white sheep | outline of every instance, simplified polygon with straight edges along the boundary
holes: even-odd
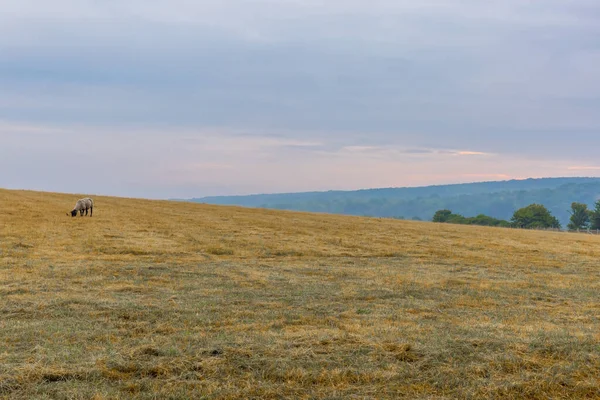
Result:
[[[78,200],[74,208],[70,213],[73,218],[77,215],[78,211],[82,217],[85,210],[85,215],[89,214],[88,213],[88,209],[90,212],[90,218],[93,214],[93,206],[94,204],[92,199],[90,198],[85,198]],[[66,214],[69,215],[69,213]]]

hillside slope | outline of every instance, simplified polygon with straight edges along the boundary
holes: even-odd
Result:
[[[208,197],[189,200],[200,203],[242,206],[366,216],[411,218],[416,217],[429,221],[437,210],[448,209],[466,216],[475,216],[482,213],[500,219],[510,219],[515,210],[533,203],[543,203],[566,227],[570,215],[568,211],[572,202],[584,202],[593,208],[593,204],[600,196],[600,178],[543,178],[537,179],[516,180],[407,188],[370,189],[355,191],[341,191],[235,196]]]
[[[417,398],[446,397],[501,398],[600,397],[600,319],[600,237],[592,235],[525,231],[229,207],[174,202],[95,197],[94,217],[66,217],[79,195],[0,190],[0,398],[184,398],[206,396],[210,398]]]

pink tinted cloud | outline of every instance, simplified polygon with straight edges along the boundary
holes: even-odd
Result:
[[[567,170],[580,171],[587,171],[600,170],[600,166],[571,166],[567,168],[569,169]]]
[[[0,187],[14,187],[55,191],[84,192],[158,198],[181,197],[198,197],[207,195],[236,194],[410,186],[557,176],[576,176],[583,171],[600,171],[596,166],[578,166],[575,160],[486,153],[477,149],[460,149],[452,150],[410,146],[352,145],[337,147],[325,140],[305,140],[274,135],[246,134],[225,129],[171,130],[168,135],[152,130],[119,130],[95,128],[17,127],[12,128],[5,123],[0,129],[3,145],[0,149],[0,169],[7,172],[0,176]],[[29,168],[31,163],[18,156],[18,152],[26,152],[42,162],[45,168]]]

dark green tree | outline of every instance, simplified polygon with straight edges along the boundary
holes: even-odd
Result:
[[[448,221],[452,215],[452,211],[447,209],[443,209],[445,210],[438,210],[434,215],[432,221],[434,222],[438,222],[443,223]]]
[[[467,218],[467,223],[472,225],[491,226],[510,227],[510,222],[503,220],[494,218],[483,214],[480,214],[474,217]]]
[[[455,224],[477,225],[488,226],[495,226],[510,227],[510,223],[504,220],[498,219],[482,214],[480,214],[475,217],[466,217],[460,214],[456,214],[451,212],[450,210],[445,209],[443,210],[438,210],[435,214],[433,218],[433,222],[439,222]]]
[[[595,208],[594,210],[590,212],[590,228],[595,230],[600,229],[600,200],[597,200],[595,204]]]
[[[522,208],[514,212],[511,222],[514,226],[521,228],[560,228],[561,226],[557,218],[554,217],[546,207],[540,204],[535,204],[535,203]]]
[[[450,215],[447,221],[448,223],[457,224],[466,224],[468,223],[468,219],[463,216],[464,215],[458,214],[454,214],[454,213]]]
[[[571,230],[584,229],[588,229],[590,225],[590,212],[586,204],[575,202],[571,203],[571,211],[568,212],[571,214],[570,221],[567,227]]]

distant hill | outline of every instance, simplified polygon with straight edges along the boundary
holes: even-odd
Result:
[[[446,208],[466,216],[485,214],[496,218],[510,219],[516,209],[534,203],[540,203],[546,206],[564,225],[568,224],[570,204],[574,201],[586,203],[591,206],[600,196],[600,178],[541,178],[535,179],[515,180],[433,186],[371,189],[352,191],[337,191],[250,195],[244,196],[221,196],[198,198],[187,200],[200,203],[304,211],[367,216],[430,220],[437,210]]]

